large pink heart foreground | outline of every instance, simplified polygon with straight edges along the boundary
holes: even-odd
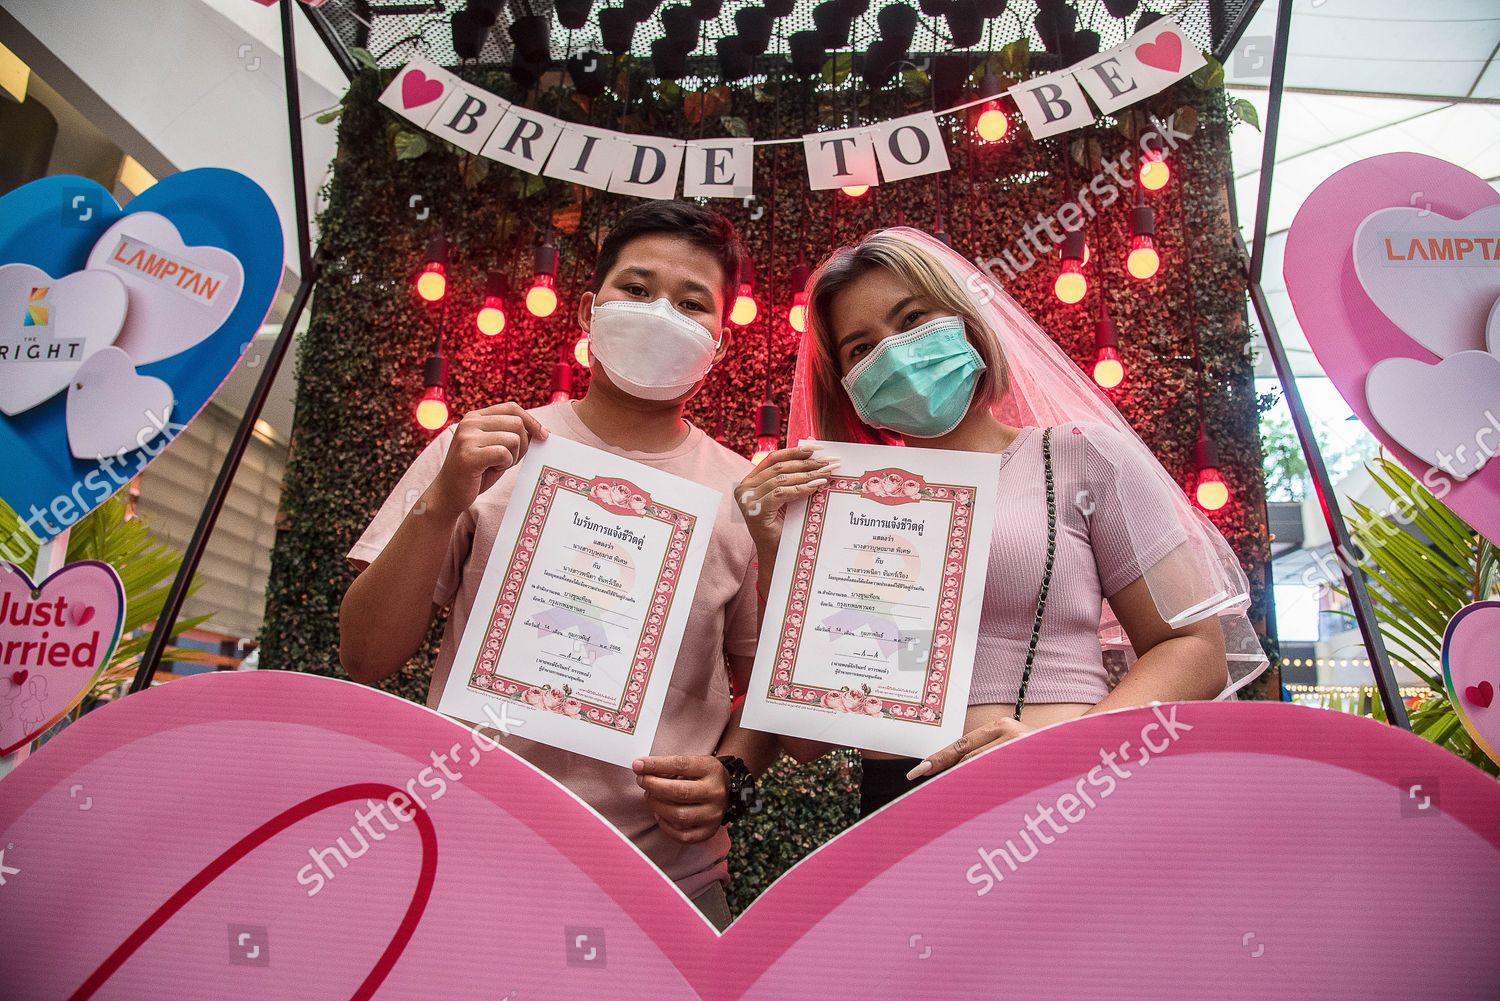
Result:
[[[1493,998],[1500,986],[1494,947],[1500,912],[1500,786],[1465,762],[1405,732],[1344,714],[1283,705],[1203,703],[1101,714],[1041,731],[942,775],[829,843],[772,886],[722,937],[616,832],[543,774],[436,713],[369,689],[320,677],[262,672],[212,675],[170,683],[85,716],[0,782],[0,962],[10,999],[211,994],[216,998],[460,998],[840,999],[993,997],[1257,999],[1319,996]],[[1414,962],[1414,928],[1431,932],[1435,901],[1446,918]],[[411,793],[394,807],[371,807],[390,788]]]
[[[119,639],[125,607],[123,587],[113,568],[100,561],[82,561],[67,565],[38,585],[16,565],[0,561],[0,756],[7,755],[36,738],[79,703],[109,661]]]
[[[1493,302],[1492,276],[1500,242],[1469,239],[1473,213],[1500,202],[1500,195],[1484,180],[1446,161],[1414,153],[1395,153],[1368,158],[1341,169],[1317,187],[1298,210],[1287,237],[1283,276],[1296,316],[1318,360],[1352,410],[1385,448],[1456,513],[1491,540],[1500,541],[1500,461],[1490,461],[1470,476],[1468,471],[1500,446],[1500,398],[1484,402],[1499,384],[1492,379],[1481,386],[1460,387],[1448,369],[1472,372],[1477,356],[1438,372],[1439,350],[1465,346],[1477,351],[1487,346],[1483,321]],[[1390,359],[1413,359],[1415,363],[1398,362],[1382,415],[1373,414],[1366,379],[1374,366]],[[1368,254],[1382,253],[1391,259],[1385,271],[1366,261],[1370,285],[1362,284],[1355,261],[1355,238],[1366,218],[1379,214],[1366,234]],[[1453,471],[1468,478],[1459,480],[1433,467],[1434,458],[1415,454],[1401,440],[1415,448],[1453,456]],[[1420,328],[1423,318],[1469,319],[1465,330]],[[1412,329],[1407,331],[1381,309],[1366,288],[1374,288]],[[1483,301],[1454,304],[1459,295],[1479,296]],[[1430,252],[1433,260],[1412,260]]]

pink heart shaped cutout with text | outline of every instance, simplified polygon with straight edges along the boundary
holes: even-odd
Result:
[[[1467,451],[1453,466],[1467,477],[1461,480],[1434,467],[1431,460],[1415,454],[1377,420],[1366,397],[1370,370],[1392,359],[1409,359],[1435,369],[1442,360],[1387,316],[1371,298],[1359,277],[1354,257],[1355,236],[1366,219],[1389,209],[1421,206],[1424,239],[1442,239],[1433,226],[1449,225],[1455,234],[1467,232],[1465,220],[1479,209],[1500,203],[1500,195],[1481,178],[1446,161],[1410,152],[1374,156],[1343,168],[1321,183],[1299,208],[1286,239],[1284,279],[1298,321],[1318,361],[1349,406],[1381,444],[1444,503],[1491,541],[1500,541],[1500,462],[1476,463],[1475,456],[1500,446],[1500,430],[1477,414],[1474,426],[1452,427],[1446,440],[1466,439]],[[1409,262],[1432,279],[1425,284],[1404,277],[1409,299],[1420,299],[1424,286],[1435,300],[1452,296],[1450,274],[1461,268],[1481,278],[1486,271],[1472,260]],[[1433,395],[1434,387],[1428,384],[1423,399],[1442,401],[1430,413],[1458,421],[1452,400]],[[1464,334],[1475,351],[1485,346],[1485,328],[1479,326]],[[1433,436],[1404,428],[1402,437],[1414,445],[1433,442]]]
[[[124,612],[124,592],[118,577],[109,565],[98,561],[82,561],[66,566],[36,586],[22,570],[12,564],[0,562],[0,676],[9,676],[9,684],[0,685],[0,756],[7,755],[36,738],[77,704],[109,662],[119,638]],[[83,622],[74,621],[74,603],[105,610],[98,623],[92,611]]]

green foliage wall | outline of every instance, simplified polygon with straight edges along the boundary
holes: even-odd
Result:
[[[411,281],[428,239],[441,230],[450,240],[450,292],[444,336],[455,412],[513,398],[529,407],[547,402],[558,357],[576,340],[576,297],[586,289],[599,237],[633,199],[580,189],[468,156],[400,120],[375,100],[392,74],[370,70],[354,80],[340,123],[338,158],[319,223],[326,263],[297,363],[297,413],[283,497],[283,522],[272,557],[262,652],[263,667],[339,674],[337,608],[352,575],[342,556],[429,435],[412,420],[437,319],[411,296]],[[1166,466],[1186,484],[1199,417],[1200,363],[1206,397],[1205,417],[1234,500],[1213,517],[1242,560],[1260,601],[1268,553],[1255,396],[1239,269],[1224,199],[1230,121],[1223,92],[1183,84],[1151,99],[1150,112],[1197,126],[1170,159],[1173,179],[1165,190],[1151,194],[1164,265],[1153,280],[1139,283],[1125,273],[1128,198],[1122,198],[1088,224],[1092,289],[1104,289],[1128,376],[1112,397]],[[769,379],[772,398],[785,405],[793,367],[794,336],[785,323],[791,269],[875,228],[900,223],[948,232],[956,249],[981,260],[997,256],[1095,176],[1099,162],[1132,147],[1139,117],[1050,140],[1034,141],[1018,121],[1005,142],[975,143],[960,117],[943,118],[952,171],[875,188],[862,199],[808,190],[800,147],[785,144],[757,150],[755,200],[715,202],[737,225],[755,260],[761,313],[689,408],[689,417],[742,454],[752,451],[755,413]],[[587,101],[558,88],[520,95],[502,73],[466,67],[459,74],[488,89],[567,119],[631,131],[691,137],[741,131],[764,137],[806,133],[857,102],[865,121],[933,106],[919,79],[866,95],[852,78],[840,88],[798,81],[696,94],[646,81],[635,66],[622,69],[617,88],[628,95]],[[744,899],[852,817],[857,764],[833,757],[807,768],[779,770],[773,802],[738,839],[734,861]],[[532,252],[550,221],[560,232],[559,310],[550,318],[534,320],[513,300],[503,334],[484,338],[472,326],[489,269],[503,270],[518,289],[529,283]],[[1097,298],[1063,307],[1052,294],[1056,253],[1006,283],[1012,293],[1086,369],[1092,364]],[[384,687],[414,700],[424,699],[431,648]],[[575,371],[574,394],[580,396],[588,374]]]

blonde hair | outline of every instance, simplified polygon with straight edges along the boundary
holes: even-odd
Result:
[[[857,416],[843,386],[831,317],[833,301],[855,281],[877,268],[883,269],[917,295],[963,319],[968,338],[986,365],[970,406],[995,407],[1009,391],[1008,365],[998,335],[983,322],[972,298],[941,262],[912,242],[886,229],[870,234],[853,247],[838,248],[821,261],[809,281],[808,316],[812,354],[809,367],[809,409],[815,436],[826,440],[879,443],[900,441],[892,432],[871,427]]]

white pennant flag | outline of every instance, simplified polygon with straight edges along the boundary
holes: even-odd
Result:
[[[817,190],[856,185],[873,185],[879,182],[875,149],[869,129],[865,126],[803,135],[803,145],[807,164],[810,187]]]
[[[453,89],[427,126],[428,131],[451,142],[470,153],[478,153],[504,116],[511,104],[505,99],[470,85],[461,83],[459,88]]]
[[[728,197],[742,199],[753,194],[753,138],[727,138],[689,141],[686,145],[683,172],[683,197]]]
[[[417,126],[425,128],[452,91],[464,87],[463,82],[451,73],[427,59],[417,56],[403,67],[381,95],[380,102]]]
[[[617,133],[601,128],[570,123],[565,125],[554,147],[543,171],[544,176],[581,184],[585,186],[601,190],[607,189],[613,172],[617,169],[622,152]]]
[[[882,179],[886,182],[950,170],[950,164],[934,112],[929,111],[886,121],[870,128],[873,139]]]
[[[1090,124],[1095,120],[1095,114],[1077,81],[1068,72],[1056,72],[1025,81],[1007,91],[1016,100],[1033,138],[1042,138]]]
[[[512,105],[498,124],[480,150],[481,155],[532,174],[539,174],[566,123],[549,116]]]
[[[684,152],[684,145],[681,140],[635,135],[616,134],[616,143],[625,149],[609,181],[608,190],[653,199],[669,199],[674,197]]]

